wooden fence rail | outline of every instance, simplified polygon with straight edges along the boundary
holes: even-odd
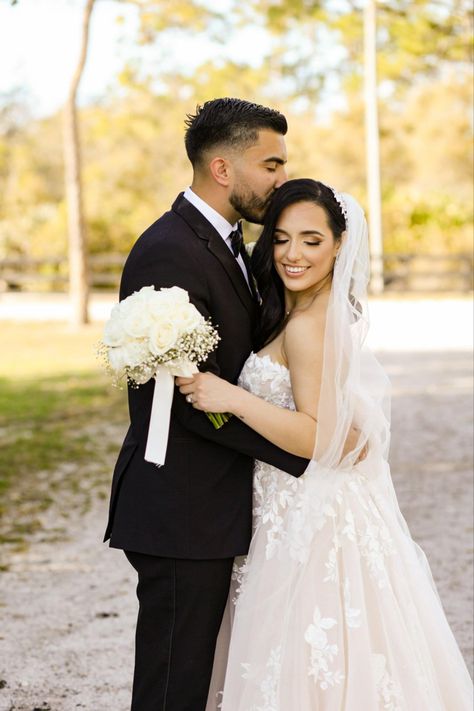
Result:
[[[392,292],[470,292],[473,287],[473,256],[468,254],[442,255],[388,254],[383,257],[385,290]],[[0,260],[0,291],[66,291],[68,286],[68,263],[64,258],[52,258],[34,259],[23,257],[9,257]],[[91,255],[90,260],[91,287],[95,290],[117,290],[121,272],[127,255],[116,253]]]

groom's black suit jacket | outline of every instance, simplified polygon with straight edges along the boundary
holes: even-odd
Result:
[[[154,385],[152,380],[137,389],[129,388],[128,394],[131,423],[117,461],[113,478],[109,521],[105,537],[112,547],[159,556],[192,559],[225,558],[247,553],[251,535],[253,459],[263,460],[296,476],[302,475],[307,462],[277,448],[234,417],[220,430],[215,430],[204,413],[193,410],[176,388],[172,408],[166,463],[160,469],[144,459]],[[220,235],[199,211],[180,194],[170,210],[147,229],[136,242],[125,264],[120,289],[121,300],[148,284],[157,288],[177,286],[187,290],[191,300],[205,317],[211,317],[221,337],[217,350],[212,353],[203,368],[235,383],[252,348],[252,333],[257,308],[238,263]]]

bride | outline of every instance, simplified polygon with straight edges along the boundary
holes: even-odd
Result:
[[[207,710],[233,711],[469,711],[472,707],[472,686],[467,669],[445,617],[424,553],[413,541],[398,506],[387,461],[390,437],[388,383],[382,368],[364,345],[367,326],[368,243],[365,216],[355,199],[310,179],[289,180],[275,194],[251,260],[262,300],[256,352],[247,359],[237,387],[206,372],[180,382],[182,393],[191,394],[194,408],[231,413],[281,448],[311,460],[304,475],[298,480],[260,461],[254,464],[254,532],[248,556],[235,561],[232,585],[219,639]]]

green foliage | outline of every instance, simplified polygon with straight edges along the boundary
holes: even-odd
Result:
[[[191,169],[184,152],[183,137],[185,113],[210,96],[232,93],[282,108],[289,120],[290,130],[287,138],[290,176],[315,176],[353,193],[360,199],[365,200],[365,147],[363,105],[358,93],[348,93],[348,108],[316,121],[313,110],[297,111],[290,100],[276,99],[264,66],[256,69],[235,64],[217,67],[208,62],[194,78],[169,75],[163,94],[154,94],[146,87],[129,87],[124,97],[82,110],[81,125],[83,140],[85,200],[90,249],[94,254],[109,251],[127,252],[137,237],[160,214],[167,209],[178,192],[191,182]],[[381,103],[381,146],[386,250],[395,251],[416,248],[438,251],[464,251],[468,245],[472,204],[471,186],[472,166],[470,111],[473,90],[467,78],[448,76],[441,81],[430,81],[413,87],[403,101]],[[66,219],[63,192],[63,176],[60,147],[57,140],[58,117],[17,127],[14,138],[0,136],[0,155],[7,156],[0,171],[0,253],[38,256],[66,255]],[[432,216],[421,229],[400,205],[422,205]],[[421,235],[410,239],[410,229]]]
[[[118,0],[125,4],[137,6],[140,18],[139,31],[139,42],[143,44],[149,44],[155,41],[162,31],[173,29],[192,31],[201,31],[208,30],[213,23],[221,23],[225,21],[226,14],[214,7],[209,3],[193,0]]]
[[[387,237],[385,246],[387,254],[394,253],[441,254],[470,254],[472,250],[472,233],[473,217],[472,204],[452,195],[436,192],[425,194],[414,191],[400,189],[385,196],[384,226]]]
[[[146,92],[131,89],[127,98],[108,107],[88,110],[83,119],[85,201],[89,223],[90,248],[92,252],[103,252],[109,250],[128,250],[136,238],[159,214],[167,209],[179,188],[191,179],[190,169],[182,145],[182,135],[184,124],[184,107],[173,98],[175,94],[155,96]]]
[[[167,208],[178,192],[191,182],[191,170],[183,146],[184,118],[198,104],[213,96],[234,95],[281,108],[289,118],[289,174],[318,177],[365,200],[365,151],[364,114],[361,94],[362,4],[318,2],[314,0],[269,0],[241,3],[229,0],[224,3],[126,0],[140,8],[144,41],[158,45],[164,29],[192,34],[200,26],[210,39],[225,22],[231,37],[239,22],[252,22],[275,33],[271,54],[255,67],[243,50],[241,62],[220,59],[203,63],[195,73],[143,73],[136,63],[124,68],[122,89],[79,112],[83,154],[84,199],[90,252],[97,253],[112,251],[127,252],[139,234]],[[412,248],[436,251],[466,250],[472,209],[472,73],[467,65],[469,24],[472,13],[465,0],[378,2],[380,77],[387,80],[380,103],[381,159],[384,205],[385,248],[389,251]],[[65,256],[67,251],[60,114],[43,120],[31,120],[19,95],[0,96],[0,256],[25,255],[36,257]],[[327,79],[339,83],[346,108],[325,111],[324,93]]]
[[[263,15],[269,27],[273,30],[280,33],[295,25],[324,18],[324,3],[320,0],[260,0],[257,2],[251,2],[252,9],[258,14]]]
[[[378,64],[379,80],[391,82],[395,88],[403,87],[420,77],[439,75],[440,68],[447,64],[470,65],[472,60],[472,34],[473,12],[472,4],[466,0],[387,0],[376,3],[378,40]],[[263,16],[268,28],[280,37],[282,46],[293,46],[290,62],[294,73],[305,70],[312,53],[318,54],[318,38],[332,38],[334,45],[340,44],[346,49],[346,60],[340,63],[339,72],[344,81],[350,81],[362,74],[363,54],[363,17],[364,3],[338,2],[327,0],[257,0],[251,5],[256,15]],[[324,85],[326,68],[324,62],[319,69],[320,83]],[[310,49],[305,42],[304,37],[312,34],[316,41]],[[296,37],[304,39],[298,43],[292,40]]]

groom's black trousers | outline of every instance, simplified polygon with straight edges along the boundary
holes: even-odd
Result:
[[[136,633],[136,647],[135,668],[131,711],[205,711],[209,685],[212,671],[215,645],[228,595],[233,559],[199,560],[187,560],[158,557],[126,551],[126,556],[138,574],[137,596],[139,601],[139,609]]]

